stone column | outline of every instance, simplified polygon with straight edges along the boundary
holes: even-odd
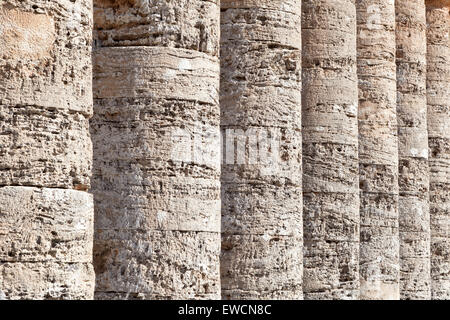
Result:
[[[450,236],[449,232],[450,202],[450,108],[450,18],[449,13],[450,1],[426,1],[427,7],[427,92],[428,114],[428,129],[430,180],[430,201],[431,239],[431,287],[432,299],[439,299],[446,300],[450,299]]]
[[[93,192],[95,196],[95,232],[94,259],[97,279],[96,299],[220,299],[219,255],[220,251],[220,162],[219,59],[219,1],[187,0],[113,1],[95,0],[94,11],[96,48],[94,52],[94,116],[91,122],[94,150]]]
[[[302,203],[301,134],[301,0],[275,1],[244,0],[240,1],[221,0],[221,90],[220,94],[221,124],[224,146],[222,173],[222,241],[221,274],[223,299],[302,299]]]
[[[92,113],[91,63],[92,25],[92,6],[89,0],[70,1],[66,0],[45,1],[41,0],[3,0],[0,4],[0,175],[0,299],[92,299],[94,288],[94,271],[92,265],[93,216],[93,198],[88,192],[92,159],[92,150],[88,125],[88,121]]]
[[[356,0],[358,31],[357,35],[358,63],[359,103],[358,117],[359,127],[360,212],[360,271],[361,299],[376,300],[382,299],[399,300],[399,240],[398,217],[398,149],[396,103],[396,70],[395,57],[396,49],[395,26],[395,0]]]
[[[354,0],[304,0],[302,5],[303,77],[302,115],[303,127],[303,193],[304,209],[303,213],[304,227],[304,291],[305,299],[357,299],[359,295],[359,226],[358,121],[357,117],[358,101],[358,91],[356,61],[356,12]]]
[[[430,222],[428,198],[429,190],[427,115],[426,86],[426,28],[425,5],[424,0],[396,0],[397,73],[397,106],[399,145],[399,217],[401,270],[400,275],[400,291],[401,299],[430,299]]]

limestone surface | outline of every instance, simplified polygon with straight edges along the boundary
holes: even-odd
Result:
[[[450,126],[449,122],[450,116],[450,25],[449,14],[450,2],[441,1],[441,3],[427,1],[427,92],[428,114],[428,131],[430,178],[430,196],[429,201],[430,209],[431,231],[431,289],[432,299],[439,300],[450,300],[450,236],[449,231],[450,221]]]
[[[0,299],[198,300],[225,299],[243,300],[291,299],[324,300],[450,300],[450,0],[0,0]]]
[[[94,285],[94,272],[92,264],[93,232],[93,203],[92,196],[85,192],[73,190],[23,187],[8,187],[0,187],[0,266],[0,296],[4,299],[66,299],[70,300],[87,299],[93,299]]]
[[[96,299],[218,299],[220,295],[219,257],[220,251],[220,165],[219,62],[218,58],[220,9],[217,1],[188,0],[176,1],[112,1],[98,0],[94,2],[95,11],[94,90],[94,116],[90,124],[94,148],[93,191],[95,202],[95,230],[94,258],[97,278]]]
[[[44,186],[54,188],[72,188],[80,190],[87,190],[90,185],[92,143],[89,134],[89,120],[87,116],[79,112],[73,112],[69,110],[50,108],[33,105],[0,105],[0,158],[0,185]]]
[[[35,0],[22,1],[14,0],[4,0],[0,4],[0,207],[0,297],[7,299],[93,299],[94,277],[92,262],[93,232],[93,197],[85,192],[89,189],[92,160],[92,149],[87,121],[92,114],[92,70],[91,57],[92,35],[92,3],[88,0],[57,0],[53,1]]]
[[[127,0],[94,0],[95,32],[95,38],[99,47],[143,46],[181,48],[202,52],[217,56],[219,51],[219,26],[217,17],[219,0],[149,0],[145,1]]]
[[[0,81],[0,124],[2,132],[0,139],[0,185],[19,185],[70,188],[85,190],[89,188],[89,177],[91,168],[92,148],[89,138],[88,119],[92,113],[92,70],[90,53],[92,41],[92,4],[87,0],[74,2],[66,0],[50,1],[35,0],[31,1],[5,0],[0,7],[0,14],[2,58],[0,62],[0,75],[4,81]]]
[[[426,71],[426,13],[424,0],[397,0],[396,5],[396,16],[397,106],[399,150],[399,222],[400,244],[400,293],[401,299],[427,299],[431,298],[430,283],[430,221],[428,200],[429,192],[428,147],[427,120]]]
[[[139,230],[104,230],[96,229],[94,259],[97,277],[96,294],[97,299],[109,299],[128,296],[129,299],[217,299],[221,284],[216,280],[219,272],[219,248],[220,234],[216,232],[174,231],[151,230],[147,231]]]
[[[0,23],[2,30],[0,37],[0,46],[2,50],[2,59],[0,59],[0,76],[8,81],[0,81],[0,105],[28,105],[81,112],[86,115],[92,115],[91,47],[92,43],[92,0],[79,0],[75,1],[65,0],[48,1],[44,0],[3,0],[0,5]]]
[[[358,111],[359,133],[360,209],[360,298],[368,300],[389,299],[387,300],[399,300],[399,240],[398,217],[398,151],[396,101],[396,70],[395,57],[396,49],[395,26],[395,8],[394,1],[370,0],[361,0],[356,2],[357,14],[357,22],[359,107]]]
[[[81,191],[57,189],[22,187],[0,187],[0,244],[0,262],[24,262],[87,263],[92,261],[93,223],[93,202],[92,195]]]
[[[305,299],[359,299],[359,249],[358,128],[358,94],[356,50],[356,12],[355,1],[341,0],[308,0],[302,2],[303,82],[302,109],[303,143],[303,186],[304,258],[303,289]]]
[[[93,267],[91,263],[69,263],[47,262],[21,262],[17,263],[5,262],[0,262],[0,298],[11,300],[92,300],[94,290],[95,276]]]
[[[222,185],[222,244],[221,265],[222,299],[302,299],[302,240],[301,88],[301,0],[281,1],[221,1],[221,84],[220,99],[223,146]]]

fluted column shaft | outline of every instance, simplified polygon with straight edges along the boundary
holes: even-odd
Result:
[[[0,3],[0,237],[0,299],[92,299],[94,289],[94,272],[92,264],[93,217],[93,198],[86,192],[89,188],[92,159],[92,148],[89,133],[88,120],[92,114],[92,74],[91,61],[92,29],[92,3],[87,0],[72,1],[62,0],[49,1],[37,0],[5,0]]]
[[[246,0],[239,1],[221,0],[221,33],[221,123],[224,145],[224,154],[222,170],[222,250],[221,264],[222,298],[227,299],[302,299],[302,245],[301,108],[301,0],[275,1],[264,1]]]
[[[399,240],[398,217],[398,150],[396,104],[396,70],[395,57],[396,49],[395,26],[395,1],[375,0],[356,0],[358,31],[357,36],[358,52],[359,108],[358,112],[359,132],[360,207],[361,222],[360,227],[360,261],[361,299],[399,299]]]
[[[450,18],[449,13],[450,1],[426,1],[427,7],[427,92],[428,114],[428,129],[430,180],[430,195],[431,247],[431,289],[432,299],[446,300],[450,299],[450,235],[449,231],[450,217],[450,107]]]
[[[94,13],[96,48],[94,52],[94,116],[91,122],[94,150],[93,191],[96,199],[94,256],[97,280],[96,285],[96,299],[220,299],[219,255],[220,251],[220,203],[219,60],[219,1],[187,0],[113,1],[96,0]]]
[[[430,222],[428,197],[429,185],[426,83],[426,28],[425,5],[424,0],[396,0],[397,73],[397,111],[399,130],[399,217],[401,270],[400,277],[400,293],[402,299],[430,299]]]
[[[347,0],[304,0],[302,4],[303,80],[302,113],[303,143],[304,259],[304,299],[357,299],[359,295],[359,239],[358,144],[358,91],[356,61],[356,16],[355,1]]]

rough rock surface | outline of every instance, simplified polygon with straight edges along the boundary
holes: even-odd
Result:
[[[219,255],[220,251],[220,142],[218,33],[220,12],[217,1],[188,0],[176,1],[112,1],[98,0],[94,2],[95,12],[96,48],[94,52],[94,104],[95,114],[90,124],[94,148],[93,190],[95,202],[95,227],[94,256],[97,279],[96,299],[220,299]]]
[[[216,232],[176,231],[156,230],[146,231],[129,229],[121,231],[113,230],[97,230],[95,242],[95,266],[97,274],[97,281],[96,294],[97,298],[105,294],[128,294],[132,297],[147,299],[215,299],[220,288],[216,288],[217,276],[219,269],[218,259],[219,249],[217,245],[220,235]]]
[[[95,278],[94,269],[91,263],[69,263],[47,262],[0,262],[0,298],[12,300],[93,300]]]
[[[217,56],[219,51],[219,28],[217,10],[220,0],[120,0],[94,0],[95,4],[94,10],[96,39],[98,46],[103,47],[146,46],[181,48],[202,52]]]
[[[7,186],[0,188],[0,262],[0,296],[6,299],[92,299],[94,290],[94,274],[92,264],[93,223],[93,201],[92,196],[85,192],[73,190]]]
[[[2,30],[0,37],[0,46],[2,50],[0,62],[0,75],[5,81],[0,81],[0,124],[2,134],[0,138],[0,185],[20,185],[87,189],[89,185],[92,147],[89,140],[88,119],[92,113],[91,46],[92,10],[90,1],[85,0],[73,2],[67,0],[51,1],[34,0],[30,1],[3,0],[0,9],[0,23]]]
[[[222,170],[222,244],[221,267],[222,299],[302,299],[302,241],[301,137],[301,0],[289,0],[281,5],[280,1],[221,1],[221,90],[220,95],[222,136],[224,141],[224,154]]]
[[[92,4],[87,0],[72,1],[66,0],[47,1],[39,0],[20,1],[16,0],[5,0],[0,3],[0,133],[0,297],[8,299],[93,299],[94,277],[92,262],[93,220],[93,197],[85,192],[89,188],[92,152],[88,126],[88,120],[92,112],[92,70],[91,63],[92,25]]]
[[[0,187],[0,249],[0,262],[28,262],[87,263],[92,262],[93,216],[93,196],[85,192],[73,190],[24,187],[8,187]]]
[[[431,298],[430,283],[430,239],[429,188],[428,149],[426,78],[426,13],[424,0],[396,0],[397,80],[397,108],[399,143],[399,210],[400,256],[401,267],[400,278],[400,291],[401,299],[427,299]]]
[[[376,0],[360,0],[356,2],[357,18],[359,105],[358,116],[359,128],[360,209],[360,263],[361,299],[376,300],[380,299],[399,300],[399,240],[398,217],[398,150],[396,104],[396,72],[395,55],[396,51],[395,28],[395,8],[394,1]]]
[[[92,5],[90,0],[79,0],[75,1],[65,0],[48,1],[44,0],[2,0],[0,7],[0,23],[2,27],[2,33],[0,37],[0,45],[2,49],[0,63],[0,73],[3,79],[9,80],[0,82],[0,105],[30,105],[48,108],[76,111],[89,116],[92,112],[91,47],[92,41]]]
[[[430,172],[430,200],[431,240],[431,287],[432,299],[445,300],[450,299],[450,236],[449,232],[450,220],[450,119],[450,22],[449,14],[450,1],[437,3],[432,1],[427,1],[427,87],[428,121],[429,160]]]
[[[303,79],[302,115],[303,125],[303,192],[304,210],[303,214],[304,228],[304,291],[305,299],[357,299],[359,295],[359,206],[358,183],[358,91],[356,61],[356,16],[355,1],[343,0],[309,0],[302,3]]]
[[[32,105],[0,105],[0,158],[0,185],[42,186],[56,188],[74,188],[80,190],[87,190],[90,184],[92,144],[89,133],[89,120],[84,114],[67,110],[43,107]]]

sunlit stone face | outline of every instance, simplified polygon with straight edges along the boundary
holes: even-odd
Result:
[[[18,58],[41,59],[49,55],[55,40],[55,28],[53,18],[44,14],[38,14],[26,12],[22,12],[15,9],[0,9],[0,41],[1,55],[6,59]]]

